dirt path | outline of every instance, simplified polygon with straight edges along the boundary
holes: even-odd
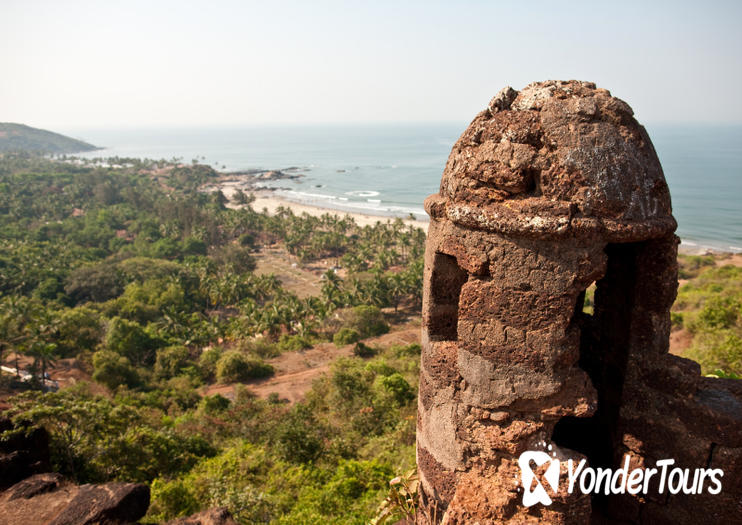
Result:
[[[252,382],[246,384],[250,391],[262,398],[267,398],[270,394],[275,393],[282,399],[287,399],[291,404],[302,400],[311,387],[314,380],[320,377],[329,371],[331,363],[340,357],[348,357],[352,355],[353,345],[347,345],[339,348],[330,343],[321,343],[310,349],[297,352],[287,352],[268,361],[276,370],[275,375],[269,378]],[[420,341],[420,329],[418,323],[411,323],[382,336],[367,339],[363,342],[370,346],[388,347],[394,345],[404,345]],[[207,395],[219,394],[230,399],[234,399],[234,384],[228,385],[211,385],[203,389],[202,394]]]

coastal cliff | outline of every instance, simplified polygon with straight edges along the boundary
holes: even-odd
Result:
[[[13,123],[0,123],[0,153],[11,151],[23,151],[41,153],[64,154],[92,151],[100,148],[91,144],[56,133],[41,129],[31,127],[26,125]]]

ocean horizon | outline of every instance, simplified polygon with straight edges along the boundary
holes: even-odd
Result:
[[[424,198],[437,191],[446,160],[453,145],[468,124],[273,125],[242,127],[75,129],[66,132],[105,149],[77,155],[87,158],[120,156],[139,158],[197,160],[225,172],[253,169],[280,170],[291,168],[304,176],[297,179],[273,181],[265,185],[275,189],[277,196],[290,201],[343,211],[385,216],[427,218],[422,205]],[[674,215],[678,221],[678,234],[686,251],[711,250],[742,253],[742,125],[663,125],[645,125],[662,164],[671,191]]]

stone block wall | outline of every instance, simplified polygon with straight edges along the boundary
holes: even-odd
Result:
[[[626,104],[590,83],[549,81],[530,85],[519,93],[507,87],[479,114],[453,147],[438,193],[425,200],[431,218],[425,262],[423,313],[423,337],[417,441],[418,468],[421,481],[419,523],[688,523],[713,517],[716,523],[740,522],[742,462],[742,387],[736,381],[701,378],[697,364],[669,355],[670,309],[677,291],[677,241],[667,185],[651,141]],[[518,458],[522,452],[548,446],[548,454],[561,460],[562,479],[567,459],[587,459],[592,467],[618,468],[628,454],[632,466],[652,465],[660,458],[675,458],[679,466],[691,468],[724,465],[725,483],[722,495],[588,496],[560,485],[550,504],[524,507]],[[594,313],[583,312],[585,290],[596,283]]]

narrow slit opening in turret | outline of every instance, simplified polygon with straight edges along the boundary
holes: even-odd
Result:
[[[617,433],[619,410],[621,405],[632,330],[632,314],[635,310],[636,291],[638,286],[636,262],[641,243],[608,244],[605,251],[609,258],[605,275],[578,296],[573,322],[578,323],[581,331],[579,365],[589,376],[598,394],[598,406],[595,414],[591,418],[564,417],[555,425],[552,440],[558,445],[584,454],[592,467],[616,467],[621,458],[617,454],[620,437]],[[601,508],[605,498],[597,495],[592,503]]]
[[[436,341],[450,341],[457,340],[458,311],[461,288],[468,279],[468,274],[464,269],[460,268],[455,257],[440,253],[436,253],[433,260],[431,280],[431,292],[427,326],[430,339]]]

